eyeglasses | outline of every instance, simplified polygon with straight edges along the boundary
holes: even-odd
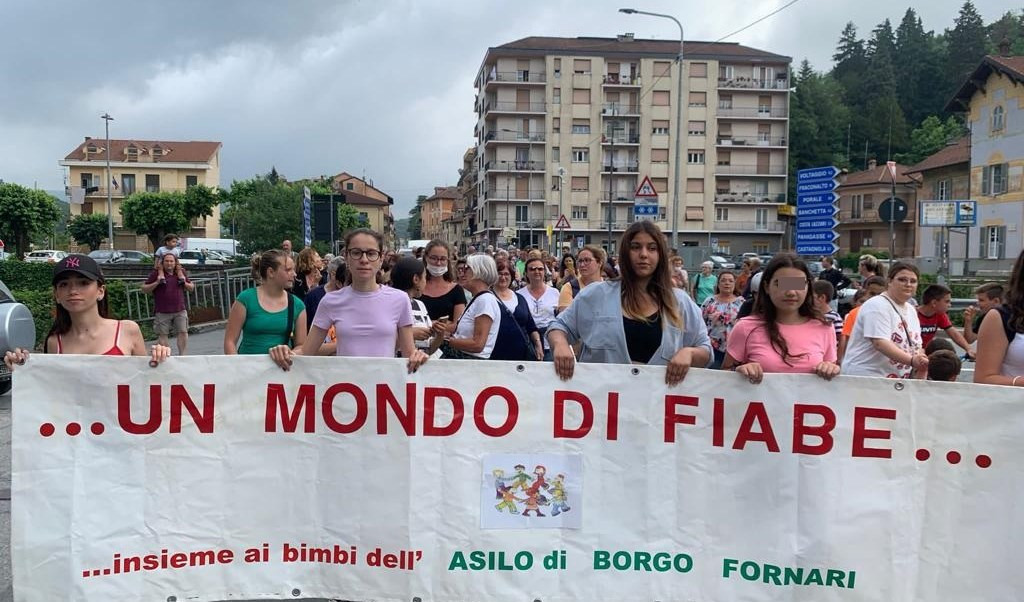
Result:
[[[457,272],[464,272],[469,270],[468,266],[457,266],[456,269]]]
[[[436,263],[445,263],[449,260],[447,256],[438,256],[430,255],[426,258],[430,261]]]
[[[595,260],[591,258],[582,258],[576,261],[577,265],[584,265],[595,262]]]
[[[917,285],[919,280],[906,277],[898,277],[893,279],[903,285]]]
[[[544,267],[532,267],[527,270],[529,271],[545,271],[546,268]]]
[[[359,260],[365,256],[369,262],[375,261],[379,259],[381,255],[380,251],[376,249],[367,249],[351,248],[346,250],[346,254],[350,259]]]

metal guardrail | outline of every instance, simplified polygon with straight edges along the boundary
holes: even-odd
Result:
[[[186,310],[191,312],[203,308],[217,308],[224,319],[228,315],[231,305],[240,292],[255,285],[249,268],[232,268],[221,271],[202,273],[190,279],[196,285],[194,290],[186,293]],[[153,295],[144,293],[141,288],[145,278],[121,278],[126,284],[125,292],[128,311],[128,318],[137,322],[148,322],[154,319]]]

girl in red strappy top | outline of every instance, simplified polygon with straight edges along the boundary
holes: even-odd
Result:
[[[170,353],[170,347],[156,344],[148,352],[139,326],[133,321],[108,318],[105,280],[99,267],[93,259],[84,255],[73,254],[68,256],[55,266],[53,280],[56,309],[54,322],[45,344],[47,353],[124,356],[150,356],[152,366],[166,359]],[[28,350],[16,349],[5,354],[4,361],[10,367],[16,364],[24,364],[28,357]]]

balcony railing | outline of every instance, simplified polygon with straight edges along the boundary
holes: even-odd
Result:
[[[487,171],[495,172],[516,171],[545,171],[545,161],[533,161],[521,160],[505,161],[493,160],[485,163],[483,168]]]
[[[639,172],[639,162],[636,160],[628,160],[626,161],[612,161],[614,162],[605,161],[602,163],[601,172],[610,173],[614,167],[615,172],[620,173],[627,172],[625,173]]]
[[[714,199],[716,203],[729,204],[785,204],[786,200],[786,193],[760,193],[745,191],[743,192],[717,192]]]
[[[722,136],[718,137],[717,142],[718,146],[786,146],[786,141],[785,137],[777,136]]]
[[[719,175],[743,175],[766,176],[785,176],[787,172],[786,166],[782,165],[771,165],[767,166],[751,165],[738,165],[732,164],[724,165],[720,164],[715,166],[715,173]]]
[[[488,74],[486,82],[523,83],[542,83],[546,82],[546,74],[542,72],[513,71],[511,72],[492,72]]]
[[[617,74],[606,74],[603,79],[603,85],[612,86],[641,86],[641,78],[638,76],[633,76]]]
[[[485,134],[485,141],[520,142],[545,142],[545,132],[522,132],[520,131],[514,132],[494,131],[490,131]]]
[[[620,116],[631,115],[640,116],[640,109],[638,105],[633,105],[617,103],[605,103],[602,107],[602,116]]]
[[[731,78],[718,78],[718,88],[754,89],[763,90],[787,90],[789,87],[788,79],[760,79],[749,77],[735,77]]]
[[[785,231],[786,224],[784,222],[776,221],[761,222],[753,221],[716,221],[714,223],[714,229],[720,231],[733,231],[776,232],[780,233]]]
[[[639,133],[632,133],[627,135],[621,135],[610,137],[603,135],[602,136],[601,144],[639,144]]]
[[[602,192],[600,196],[600,203],[607,203],[610,196],[611,197],[613,204],[633,204],[635,200],[633,194],[634,194],[632,190],[628,191],[613,191],[610,195],[608,191]]]
[[[788,115],[788,110],[784,107],[779,108],[769,107],[733,107],[720,102],[717,112],[717,117],[756,118],[786,118]]]
[[[526,102],[522,103],[513,101],[506,102],[500,101],[488,101],[484,103],[484,113],[493,111],[523,113],[544,113],[546,110],[546,104],[542,102],[538,103]]]
[[[541,230],[545,228],[547,224],[545,220],[537,218],[522,220],[517,219],[513,216],[506,217],[503,216],[492,219],[484,219],[482,226],[485,229],[508,228]]]
[[[540,188],[518,191],[513,187],[506,189],[499,187],[495,188],[485,189],[482,199],[491,200],[511,200],[534,201],[544,200],[546,191],[544,188]]]

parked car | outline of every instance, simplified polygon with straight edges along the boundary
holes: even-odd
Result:
[[[814,278],[818,278],[820,274],[823,269],[823,264],[819,261],[811,261],[806,263],[809,270]]]
[[[88,256],[93,259],[99,264],[112,264],[123,263],[125,260],[124,256],[120,251],[107,249],[97,249],[89,253]]]
[[[224,261],[199,251],[193,250],[182,250],[179,256],[179,262],[183,265],[224,265]]]
[[[66,257],[68,253],[58,250],[37,250],[26,255],[25,260],[26,262],[35,263],[57,263]]]
[[[0,357],[8,351],[19,347],[29,349],[33,348],[35,343],[35,323],[30,311],[23,304],[17,303],[11,291],[0,280]],[[11,387],[11,373],[0,360],[0,394],[6,393]]]
[[[766,266],[774,257],[774,255],[772,254],[761,254],[759,256],[761,260],[762,264]]]
[[[205,251],[208,258],[218,259],[224,262],[225,264],[234,262],[234,257],[228,253],[220,251],[210,249]]]
[[[124,263],[135,264],[150,264],[154,262],[154,258],[152,255],[136,250],[122,250],[117,252],[120,252],[124,259]]]
[[[710,255],[709,260],[714,264],[713,269],[717,270],[726,269],[730,270],[735,268],[735,263],[726,259],[726,258],[720,255]]]

